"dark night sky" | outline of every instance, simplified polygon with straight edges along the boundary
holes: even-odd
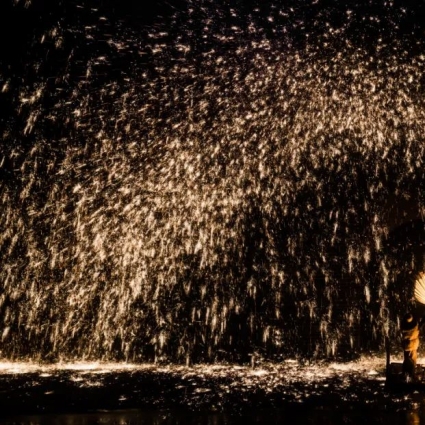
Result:
[[[181,0],[164,1],[100,0],[61,0],[27,0],[28,8],[24,0],[17,2],[10,0],[1,1],[0,10],[0,21],[1,57],[4,62],[21,55],[34,35],[51,24],[60,20],[68,21],[75,19],[75,5],[81,5],[101,9],[109,19],[125,20],[130,26],[141,26],[148,25],[167,18],[175,11],[185,11],[193,4],[198,3]],[[338,26],[347,9],[353,10],[355,18],[353,32],[374,35],[377,31],[385,36],[390,24],[394,31],[392,24],[396,24],[398,34],[392,34],[402,38],[422,38],[424,33],[425,25],[423,18],[425,10],[425,2],[408,0],[396,0],[392,1],[378,0],[341,1],[335,0],[317,0],[309,1],[305,0],[247,1],[235,0],[228,2],[220,0],[213,3],[224,9],[234,8],[242,15],[248,15],[255,7],[259,7],[266,15],[270,7],[283,8],[293,8],[300,19],[304,20],[307,28],[313,27],[315,22],[328,22],[332,25]],[[379,17],[379,22],[372,26],[363,19],[371,16]]]
[[[165,1],[99,0],[30,0],[28,8],[25,1],[3,0],[0,6],[0,45],[1,53],[0,60],[3,64],[23,59],[23,55],[30,45],[33,37],[57,21],[69,22],[79,18],[75,16],[76,5],[97,8],[104,12],[109,19],[123,20],[131,27],[141,27],[165,20],[175,11],[185,11],[193,4],[210,4],[210,2],[190,2],[182,0]],[[270,8],[293,8],[298,19],[302,20],[310,31],[313,26],[320,31],[326,21],[337,28],[348,9],[353,11],[352,33],[356,38],[383,36],[397,37],[411,41],[423,38],[425,26],[424,20],[425,2],[421,1],[405,0],[368,0],[351,1],[325,0],[304,0],[248,1],[234,0],[229,2],[221,0],[212,3],[223,10],[233,8],[242,16],[248,16],[254,8],[259,7],[266,17]],[[372,24],[367,20],[371,16],[379,17],[379,21]]]

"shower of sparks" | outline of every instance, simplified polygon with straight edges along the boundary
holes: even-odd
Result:
[[[98,10],[77,6],[78,23],[64,21],[44,31],[34,43],[31,59],[19,84],[15,75],[0,75],[1,92],[13,99],[16,115],[3,130],[0,157],[2,213],[0,217],[0,328],[2,356],[7,358],[94,359],[137,361],[171,359],[176,361],[237,359],[244,354],[263,356],[304,354],[335,355],[379,343],[396,328],[389,312],[387,292],[398,276],[394,261],[384,249],[385,240],[395,221],[392,211],[410,201],[422,204],[424,141],[423,55],[408,54],[395,39],[377,37],[373,54],[361,43],[356,44],[350,36],[356,12],[348,9],[338,28],[326,22],[326,14],[308,30],[294,9],[272,7],[264,21],[256,9],[244,15],[228,7],[193,1],[184,12],[177,11],[167,22],[134,31],[121,21],[113,22]],[[367,26],[380,24],[372,15]],[[408,258],[403,266],[411,268],[414,259]],[[411,295],[400,294],[400,304]]]

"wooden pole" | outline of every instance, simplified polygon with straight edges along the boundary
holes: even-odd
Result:
[[[385,338],[386,362],[386,372],[387,376],[389,372],[390,360],[390,343],[389,338],[387,335]]]

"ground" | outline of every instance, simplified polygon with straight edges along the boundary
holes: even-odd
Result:
[[[83,363],[69,363],[49,365],[40,365],[32,363],[0,363],[0,417],[5,419],[18,415],[30,415],[67,414],[129,411],[188,412],[203,414],[247,415],[253,421],[253,416],[248,412],[281,412],[289,412],[309,420],[305,423],[331,423],[331,417],[337,416],[346,423],[360,423],[367,419],[370,423],[370,415],[387,423],[410,423],[393,421],[421,414],[423,398],[417,391],[413,394],[396,394],[385,388],[385,358],[371,357],[348,363],[304,363],[294,360],[278,363],[260,363],[256,367],[229,365],[197,365],[190,367],[172,365]]]

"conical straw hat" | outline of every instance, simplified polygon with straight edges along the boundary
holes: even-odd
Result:
[[[420,303],[425,304],[425,274],[424,272],[420,272],[417,277],[415,281],[414,292],[416,301]]]

